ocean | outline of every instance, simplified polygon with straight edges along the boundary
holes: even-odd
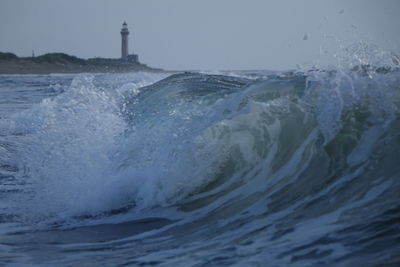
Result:
[[[398,66],[361,64],[290,71],[260,71],[94,74],[0,75],[0,264],[8,266],[320,266],[400,266],[400,71]]]

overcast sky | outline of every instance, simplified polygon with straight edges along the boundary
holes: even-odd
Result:
[[[142,62],[154,67],[176,70],[191,69],[215,70],[220,69],[263,69],[278,70],[295,68],[297,64],[308,64],[316,62],[322,58],[332,58],[340,46],[346,46],[361,40],[377,45],[385,50],[400,53],[400,0],[206,0],[42,0],[0,0],[0,51],[14,53],[20,56],[30,56],[33,48],[37,55],[50,52],[62,52],[85,58],[94,57],[120,57],[120,29],[123,21],[127,21],[130,32],[130,53],[134,52],[138,54]],[[328,55],[321,56],[325,50]]]

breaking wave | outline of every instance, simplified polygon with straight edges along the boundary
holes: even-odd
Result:
[[[400,72],[396,66],[375,67],[359,64],[347,69],[337,68],[277,73],[238,73],[234,75],[190,73],[152,76],[147,86],[125,83],[111,90],[95,76],[79,75],[61,92],[2,122],[2,136],[20,136],[12,151],[0,145],[1,161],[16,165],[15,178],[20,186],[18,192],[9,196],[10,202],[7,214],[13,214],[12,220],[27,224],[52,225],[68,231],[77,227],[96,227],[110,223],[122,228],[127,222],[138,227],[138,218],[153,221],[167,220],[164,226],[150,227],[148,235],[118,234],[107,228],[102,241],[73,241],[87,255],[92,255],[93,246],[105,248],[118,241],[114,248],[122,254],[145,239],[144,249],[136,251],[134,257],[122,257],[125,262],[133,264],[148,263],[150,258],[159,263],[187,262],[193,264],[206,264],[205,257],[210,264],[255,264],[269,261],[273,266],[294,263],[314,264],[399,263],[400,169],[398,154],[400,147]]]

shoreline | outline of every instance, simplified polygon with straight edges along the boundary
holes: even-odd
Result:
[[[139,62],[125,61],[118,59],[97,58],[87,59],[83,59],[61,53],[52,53],[36,57],[20,58],[13,54],[9,53],[0,53],[0,74],[53,74],[96,73],[119,73],[145,71],[150,72],[164,72],[164,70],[157,68],[152,68]]]

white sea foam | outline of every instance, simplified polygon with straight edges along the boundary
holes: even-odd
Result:
[[[177,74],[159,81],[168,74],[96,75],[78,75],[71,82],[40,102],[1,120],[0,152],[8,153],[0,156],[2,174],[6,172],[0,188],[5,197],[0,208],[3,221],[27,219],[28,232],[7,237],[15,247],[29,250],[35,257],[34,249],[26,238],[60,251],[63,259],[60,264],[92,262],[95,254],[101,261],[108,256],[110,265],[120,265],[122,256],[130,264],[146,264],[151,259],[167,264],[178,262],[204,263],[196,259],[213,258],[216,264],[261,263],[268,258],[278,265],[287,263],[334,264],[340,257],[371,250],[364,244],[381,244],[382,240],[392,240],[385,229],[396,226],[394,217],[398,206],[399,170],[397,161],[400,101],[398,87],[400,77],[397,69],[366,73],[359,69],[345,70],[338,67],[301,73],[261,74],[254,80],[241,73],[233,76],[192,73]],[[390,257],[392,243],[384,251]],[[7,225],[3,232],[18,229]],[[355,240],[369,240],[352,245]],[[36,254],[37,262],[45,261]]]

